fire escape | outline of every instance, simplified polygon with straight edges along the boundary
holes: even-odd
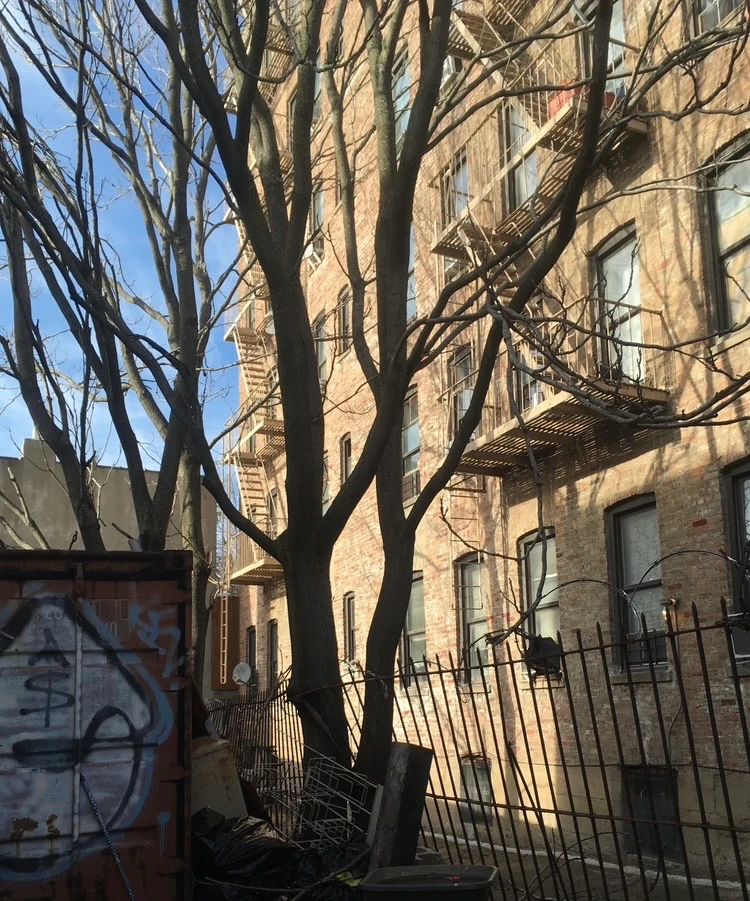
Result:
[[[478,60],[488,68],[493,85],[512,96],[486,115],[438,179],[441,213],[431,251],[460,265],[483,260],[525,234],[549,208],[565,184],[581,147],[588,105],[587,46],[580,33],[559,24],[554,37],[547,32],[535,39],[524,24],[534,7],[530,0],[465,1],[455,8],[448,53],[465,60]],[[540,350],[538,333],[516,339],[512,360],[503,352],[477,437],[466,448],[458,472],[480,475],[498,474],[527,466],[529,446],[538,454],[550,453],[586,437],[599,425],[608,408],[641,413],[668,403],[670,379],[665,352],[666,334],[662,312],[627,303],[628,298],[583,297],[557,312],[560,321]],[[603,102],[603,131],[617,112],[638,52],[612,30],[610,46],[610,71]],[[644,121],[630,115],[619,131],[613,149],[648,129]],[[516,271],[535,255],[533,240],[515,263]],[[450,391],[445,397],[448,415],[455,405]],[[510,366],[513,401],[506,395]]]
[[[238,418],[242,421],[225,438],[224,458],[235,481],[233,495],[238,496],[242,512],[272,538],[284,527],[279,508],[279,496],[273,487],[267,470],[284,451],[283,422],[274,365],[273,325],[266,286],[260,266],[256,262],[249,269],[247,296],[238,314],[230,324],[225,337],[235,344],[239,362],[241,403]],[[231,584],[262,585],[274,581],[283,575],[281,565],[245,534],[235,531],[228,536],[229,580]]]

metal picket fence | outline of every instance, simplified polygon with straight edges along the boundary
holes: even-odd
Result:
[[[749,901],[750,839],[750,739],[748,729],[750,662],[736,653],[745,644],[747,617],[726,616],[702,623],[695,607],[675,618],[668,614],[663,634],[630,635],[619,642],[608,641],[599,626],[532,650],[514,638],[473,661],[434,658],[400,672],[381,686],[394,697],[394,738],[430,746],[435,753],[423,820],[423,840],[448,862],[496,864],[501,874],[495,897],[510,901],[554,899],[738,899]],[[231,742],[239,763],[271,800],[278,793],[299,798],[303,788],[301,731],[297,714],[280,690],[224,705],[211,716]],[[355,667],[342,676],[353,752],[359,741],[367,676]],[[277,768],[272,779],[268,774],[271,760]]]

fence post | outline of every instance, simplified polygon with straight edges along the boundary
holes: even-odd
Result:
[[[433,756],[433,750],[412,744],[393,742],[391,748],[386,773],[380,810],[376,826],[371,857],[370,868],[410,865],[414,863],[426,793]]]

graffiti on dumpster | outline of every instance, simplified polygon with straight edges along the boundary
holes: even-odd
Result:
[[[87,601],[75,602],[65,595],[32,598],[14,610],[0,625],[0,882],[24,879],[48,879],[70,867],[74,861],[106,845],[99,820],[81,786],[82,773],[108,832],[114,833],[134,822],[146,803],[153,778],[158,745],[169,735],[174,720],[167,698],[134,652],[123,650]]]

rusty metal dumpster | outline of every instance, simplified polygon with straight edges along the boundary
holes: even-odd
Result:
[[[179,552],[151,553],[23,552],[0,550],[0,900],[5,901],[158,899],[162,901],[186,898],[189,824],[189,693],[186,636],[190,636],[190,554]]]

